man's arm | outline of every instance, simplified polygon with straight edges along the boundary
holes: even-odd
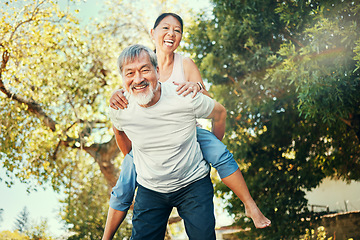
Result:
[[[119,130],[115,127],[113,125],[113,130],[115,135],[116,141],[117,144],[119,148],[123,154],[124,156],[130,152],[132,148],[131,142],[127,136],[124,132]]]
[[[111,240],[115,234],[118,228],[125,218],[127,213],[128,212],[116,210],[110,207],[109,206],[108,216],[107,214],[107,219],[102,240]]]
[[[224,106],[223,106],[219,103],[215,101],[215,104],[213,109],[209,116],[208,115],[207,119],[212,119],[212,131],[215,136],[220,140],[222,140],[223,137],[225,132],[226,116],[226,110]]]

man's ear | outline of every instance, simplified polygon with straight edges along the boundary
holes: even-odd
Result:
[[[160,78],[159,66],[157,66],[156,69],[157,80],[161,79]]]

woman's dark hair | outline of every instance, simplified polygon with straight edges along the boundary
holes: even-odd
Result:
[[[178,15],[174,13],[162,13],[156,20],[154,24],[153,30],[154,29],[155,29],[164,18],[168,16],[171,16],[175,18],[179,21],[181,28],[181,32],[183,32],[183,22],[182,18]]]

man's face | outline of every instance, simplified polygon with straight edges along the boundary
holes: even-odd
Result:
[[[156,70],[151,63],[149,56],[146,52],[142,52],[139,57],[132,62],[125,64],[122,72],[126,91],[130,93],[135,99],[140,106],[146,107],[156,103],[154,97],[159,85],[158,80],[159,80],[158,67]]]

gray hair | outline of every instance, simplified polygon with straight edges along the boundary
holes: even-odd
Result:
[[[135,44],[128,47],[123,50],[118,58],[117,63],[121,76],[122,74],[123,66],[126,64],[133,62],[135,59],[139,58],[140,55],[143,51],[147,53],[151,62],[151,63],[154,67],[156,69],[158,65],[157,60],[156,54],[149,48],[145,46],[139,44]]]

